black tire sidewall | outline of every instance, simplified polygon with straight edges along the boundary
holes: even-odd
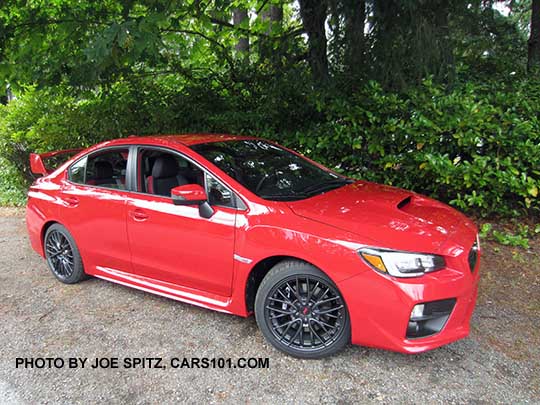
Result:
[[[57,280],[65,284],[74,284],[87,278],[87,275],[85,274],[80,253],[73,237],[65,227],[57,223],[50,226],[46,232],[43,240],[44,252],[48,267]],[[54,231],[61,233],[67,240],[73,253],[74,265],[74,272],[68,277],[63,277],[57,274],[51,266],[45,247],[49,236]]]
[[[326,274],[308,263],[293,260],[277,263],[268,273],[264,278],[259,287],[256,295],[255,304],[255,315],[258,326],[265,337],[275,348],[285,353],[295,357],[307,359],[315,359],[329,356],[336,353],[344,348],[350,341],[350,318],[348,309],[345,301],[339,289]],[[337,291],[340,296],[345,308],[344,317],[344,326],[338,339],[333,342],[330,346],[313,351],[305,351],[286,346],[277,340],[267,324],[265,306],[266,300],[268,295],[275,285],[292,276],[298,276],[306,276],[317,277],[333,287]]]

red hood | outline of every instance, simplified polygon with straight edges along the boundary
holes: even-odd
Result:
[[[473,239],[476,231],[474,224],[462,214],[446,205],[436,201],[405,190],[363,181],[359,181],[327,193],[304,200],[288,203],[289,207],[298,215],[345,230],[376,241],[383,247],[403,250],[438,253],[446,240],[459,231],[466,232]]]

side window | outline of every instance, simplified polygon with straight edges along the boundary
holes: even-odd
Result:
[[[129,152],[128,149],[113,149],[101,153],[93,154],[75,163],[69,170],[69,178],[72,182],[89,185],[118,189],[126,189],[126,173],[127,161]]]
[[[170,197],[172,188],[182,185],[191,184],[198,184],[205,188],[210,205],[221,206],[235,208],[235,199],[233,193],[212,176],[206,173],[199,167],[179,154],[151,148],[140,148],[138,154],[138,174],[137,180],[138,186],[137,190],[144,193]]]
[[[151,194],[170,197],[171,193],[171,189],[180,185],[191,184],[198,184],[202,186],[204,183],[204,178],[202,170],[178,154],[166,152],[159,150],[149,148],[147,149],[140,149],[138,160],[138,191]]]
[[[85,182],[85,173],[86,169],[87,157],[84,157],[84,158],[80,160],[75,163],[70,167],[68,177],[69,175],[69,180],[75,183],[84,184]]]
[[[234,208],[235,204],[234,198],[232,192],[213,177],[206,173],[206,191],[208,196],[209,204]]]

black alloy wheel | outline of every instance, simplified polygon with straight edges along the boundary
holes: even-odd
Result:
[[[60,281],[67,284],[72,284],[80,281],[86,277],[79,252],[74,240],[66,228],[59,224],[53,224],[46,232],[44,240],[44,245],[45,255],[49,267],[55,277]]]
[[[350,336],[350,326],[348,312],[344,301],[336,286],[326,275],[307,263],[292,261],[287,261],[279,264],[270,271],[261,284],[256,298],[256,315],[259,326],[267,339],[277,348],[296,357],[311,358],[319,358],[336,352],[349,342]]]

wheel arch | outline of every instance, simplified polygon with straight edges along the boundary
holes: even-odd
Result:
[[[59,224],[62,225],[61,223],[55,220],[47,220],[43,225],[41,229],[40,236],[40,241],[42,250],[45,251],[44,246],[44,241],[47,230],[53,225],[55,224]]]
[[[247,312],[249,313],[253,312],[254,308],[255,298],[259,287],[266,274],[278,263],[289,260],[303,262],[313,266],[325,274],[328,278],[333,279],[326,271],[313,263],[309,261],[299,257],[287,255],[274,255],[262,259],[255,264],[250,271],[245,284],[245,304]]]

